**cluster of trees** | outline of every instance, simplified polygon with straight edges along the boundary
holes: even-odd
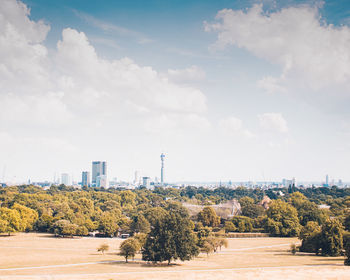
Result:
[[[8,233],[9,236],[12,232],[23,231],[29,231],[33,229],[34,224],[38,218],[38,213],[32,209],[17,203],[13,203],[10,207],[0,207],[0,233]]]
[[[51,187],[48,191],[32,186],[17,186],[0,188],[0,232],[8,234],[19,231],[28,231],[51,232],[59,236],[86,235],[90,232],[97,232],[103,236],[115,236],[121,233],[129,233],[134,237],[127,242],[121,250],[127,258],[133,257],[136,252],[141,252],[144,260],[153,262],[190,259],[201,251],[209,254],[224,245],[219,233],[240,232],[266,232],[273,236],[297,236],[302,240],[301,251],[311,252],[327,255],[350,254],[350,243],[346,239],[350,230],[350,190],[335,187],[327,188],[277,188],[264,191],[260,189],[249,189],[242,187],[234,189],[221,187],[214,190],[190,187],[178,189],[170,188],[157,188],[152,191],[144,189],[130,190],[94,188],[85,188],[78,190],[62,185]],[[241,215],[224,219],[218,216],[210,205],[233,199],[238,199],[241,206]],[[196,216],[190,217],[182,202],[196,203],[205,207]],[[266,195],[272,199],[267,210],[259,202]],[[319,204],[328,204],[330,209],[319,209]],[[163,251],[165,244],[168,249]]]

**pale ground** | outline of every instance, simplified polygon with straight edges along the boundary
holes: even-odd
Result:
[[[137,256],[136,261],[125,264],[122,257],[116,255],[119,244],[124,240],[105,238],[55,238],[47,234],[22,233],[10,237],[0,236],[0,279],[154,279],[208,279],[212,280],[221,279],[350,279],[350,267],[343,266],[343,257],[331,258],[320,257],[304,254],[292,255],[288,252],[291,242],[299,242],[294,238],[265,238],[229,239],[229,248],[223,248],[221,252],[207,256],[202,254],[194,260],[187,262],[179,262],[175,265],[163,265],[153,266],[139,261],[141,256]],[[107,243],[110,247],[109,252],[103,255],[95,250],[101,243]]]

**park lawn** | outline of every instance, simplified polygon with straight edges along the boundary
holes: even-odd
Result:
[[[247,279],[316,279],[350,279],[350,267],[343,267],[343,257],[324,257],[298,253],[294,257],[289,251],[290,244],[299,242],[296,238],[242,238],[228,239],[228,248],[223,248],[218,253],[210,254],[208,258],[205,253],[191,261],[185,262],[176,261],[173,265],[149,265],[141,261],[141,256],[137,255],[134,262],[125,263],[123,257],[117,255],[119,245],[124,240],[116,238],[56,238],[49,234],[29,233],[18,233],[10,237],[0,236],[0,279],[202,279],[228,279],[232,278]],[[103,243],[107,243],[111,249],[103,255],[95,249]]]

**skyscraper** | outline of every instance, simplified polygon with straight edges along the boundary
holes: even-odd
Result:
[[[105,181],[107,181],[107,165],[105,161],[93,161],[92,164],[92,185],[95,186],[96,186],[97,180],[99,176],[105,176]]]
[[[69,174],[65,173],[62,173],[61,176],[61,184],[63,184],[67,186],[71,185]]]
[[[165,155],[162,153],[160,157],[161,159],[161,185],[165,184],[164,183],[164,161]]]
[[[143,186],[147,188],[148,190],[150,187],[150,177],[144,177],[142,178],[143,180]]]
[[[83,171],[82,174],[82,186],[84,186],[89,187],[90,185],[90,172],[86,171]]]
[[[329,177],[327,173],[326,178],[326,182],[325,182],[328,187],[329,184]]]
[[[105,175],[99,175],[101,176],[97,176],[96,179],[96,187],[102,187],[106,188],[108,187],[107,176]]]
[[[137,170],[135,171],[134,180],[134,184],[136,185],[139,181],[139,175]]]

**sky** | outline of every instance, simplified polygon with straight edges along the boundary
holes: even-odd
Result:
[[[62,173],[72,174],[74,180],[80,180],[82,171],[91,169],[91,161],[107,160],[109,178],[132,181],[137,169],[141,176],[160,177],[160,153],[165,153],[165,178],[167,182],[188,181],[277,181],[294,177],[299,181],[324,181],[327,174],[336,180],[350,181],[349,163],[350,153],[350,2],[345,0],[329,1],[187,0],[109,1],[67,0],[0,0],[0,181],[15,182],[50,180]]]

